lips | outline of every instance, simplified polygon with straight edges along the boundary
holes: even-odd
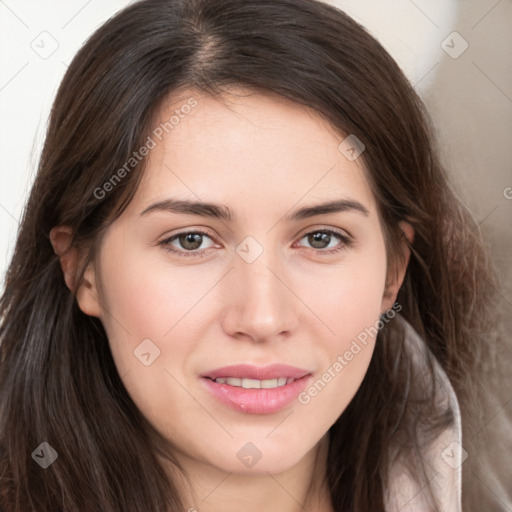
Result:
[[[303,390],[310,380],[311,374],[308,370],[281,364],[277,364],[265,367],[258,367],[244,364],[225,367],[206,372],[201,375],[201,381],[206,390],[221,403],[233,409],[247,413],[258,414],[270,414],[278,411],[290,405]]]
[[[258,367],[246,364],[242,364],[223,367],[203,373],[200,377],[205,377],[214,380],[218,378],[238,378],[242,379],[267,380],[283,378],[297,380],[311,373],[309,371],[295,367],[283,364],[276,364],[264,367]]]

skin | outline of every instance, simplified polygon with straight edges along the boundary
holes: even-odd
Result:
[[[180,483],[186,506],[202,511],[267,511],[270,503],[275,511],[292,512],[307,504],[310,510],[332,510],[324,479],[329,429],[351,401],[368,368],[375,342],[370,336],[367,344],[306,406],[296,401],[278,413],[259,415],[230,410],[205,391],[198,376],[207,370],[238,363],[266,364],[285,363],[311,371],[315,381],[346,352],[357,335],[377,322],[380,314],[392,307],[405,272],[407,253],[403,268],[388,275],[385,245],[375,200],[363,171],[361,158],[350,162],[337,148],[344,138],[312,110],[278,97],[233,88],[219,100],[191,88],[170,97],[159,113],[163,122],[192,97],[199,103],[151,150],[145,175],[130,205],[106,232],[97,259],[88,267],[76,297],[83,312],[102,319],[119,373],[132,399],[156,429],[171,443],[175,456],[192,477],[192,489]],[[228,206],[237,217],[235,221],[161,211],[139,216],[149,205],[170,197],[219,203]],[[298,208],[341,198],[357,201],[367,209],[369,215],[353,210],[288,221],[283,217]],[[179,257],[158,244],[173,234],[207,228],[216,239],[205,238],[192,257]],[[70,229],[62,225],[51,230],[52,243],[61,260],[67,284],[73,289],[73,276],[80,254],[69,245]],[[151,365],[145,366],[133,355],[137,345],[149,337],[161,352]],[[264,249],[261,255],[250,264],[236,252],[237,246],[249,235]],[[354,240],[348,246],[335,236],[316,248],[307,234],[323,229],[338,230]],[[249,441],[263,454],[251,469],[242,464],[236,454]],[[185,253],[187,249],[175,238],[171,246]],[[412,238],[411,226],[402,224],[406,236]],[[341,250],[330,255],[321,252],[338,246]]]

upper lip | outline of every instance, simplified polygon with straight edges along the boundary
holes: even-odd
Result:
[[[239,378],[246,378],[260,380],[276,379],[282,377],[298,379],[310,374],[310,371],[284,364],[274,364],[263,367],[259,367],[248,364],[241,364],[239,365],[231,365],[205,372],[200,376],[214,380],[218,378],[226,378],[230,377]]]

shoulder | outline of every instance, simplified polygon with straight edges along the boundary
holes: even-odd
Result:
[[[440,404],[451,409],[453,421],[435,440],[420,450],[425,472],[426,482],[421,484],[411,475],[405,460],[399,456],[390,469],[388,483],[385,490],[385,512],[461,512],[461,493],[462,477],[461,466],[466,455],[462,448],[462,436],[460,410],[455,392],[444,370],[430,352],[426,343],[402,317],[396,317],[403,325],[405,332],[405,341],[415,365],[423,367],[428,364],[433,364],[435,382],[426,383],[435,387],[436,397]]]

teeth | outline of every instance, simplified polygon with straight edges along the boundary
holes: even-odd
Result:
[[[241,385],[243,388],[250,389],[260,389],[261,387],[262,382],[260,380],[252,379],[247,379],[245,378],[241,380]]]
[[[218,378],[214,381],[221,384],[226,384],[237,387],[242,387],[246,389],[270,389],[278,387],[281,387],[294,381],[296,379],[290,378],[282,377],[280,378],[263,380],[244,378]]]

